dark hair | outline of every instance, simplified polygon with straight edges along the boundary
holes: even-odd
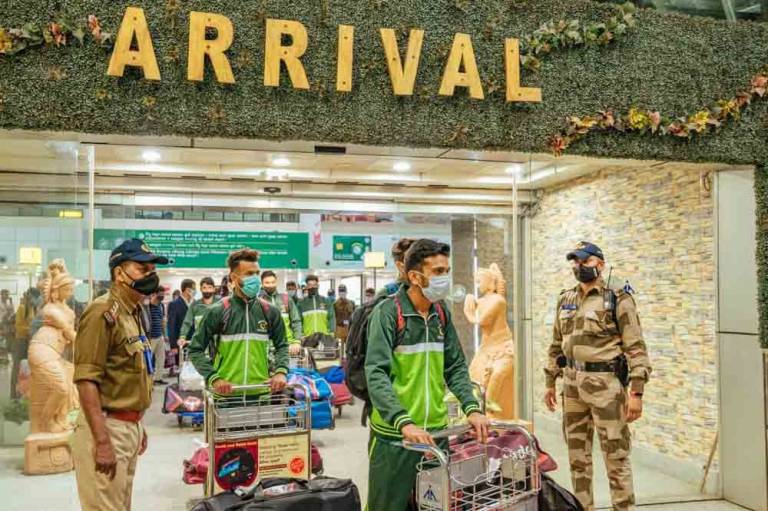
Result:
[[[269,277],[273,277],[277,278],[277,276],[275,272],[271,270],[266,270],[261,273],[261,279],[262,281],[267,278]]]
[[[221,297],[225,297],[229,296],[229,288],[228,286],[229,282],[229,278],[228,276],[224,276],[221,282],[219,293]]]
[[[405,271],[421,270],[423,266],[423,262],[428,258],[440,255],[450,256],[450,246],[444,243],[438,242],[428,239],[420,239],[412,244],[405,255]]]
[[[368,288],[365,290],[365,294],[370,295],[374,295],[376,294],[376,290],[373,288]]]
[[[406,254],[409,249],[416,240],[411,238],[402,238],[393,245],[391,250],[391,254],[395,262],[403,262]]]
[[[210,277],[205,277],[201,279],[200,284],[201,289],[203,285],[209,285],[215,287],[215,283],[213,279]]]
[[[246,248],[230,253],[230,254],[227,260],[227,264],[231,272],[234,272],[238,267],[241,261],[252,262],[258,262],[260,255],[258,251],[252,249]]]
[[[182,293],[186,290],[190,288],[194,288],[196,284],[195,284],[194,280],[190,279],[184,279],[181,283],[181,291]]]
[[[317,276],[313,275],[308,275],[305,279],[305,283],[307,284],[311,281],[313,281],[317,283],[319,283],[319,280]]]
[[[292,286],[298,288],[298,286],[296,282],[294,281],[288,281],[286,284],[286,288]]]

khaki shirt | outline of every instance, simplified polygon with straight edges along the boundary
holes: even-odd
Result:
[[[131,305],[126,291],[113,286],[108,293],[94,300],[87,308],[81,317],[75,342],[74,361],[75,366],[74,381],[91,381],[99,385],[102,408],[112,411],[144,411],[151,405],[152,379],[147,371],[143,353],[145,347],[139,337],[145,334],[140,319],[140,304]]]
[[[601,278],[597,286],[584,295],[580,285],[562,292],[557,303],[552,342],[548,352],[548,365],[545,371],[548,388],[554,387],[556,378],[562,374],[562,370],[557,365],[557,357],[564,354],[567,358],[582,362],[609,362],[623,353],[626,355],[630,371],[631,388],[635,392],[641,392],[651,372],[651,368],[634,299],[631,295],[621,290],[616,291],[616,314],[606,308],[604,293],[606,289],[604,282]]]

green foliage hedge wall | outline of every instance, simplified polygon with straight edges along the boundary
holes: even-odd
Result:
[[[97,15],[106,31],[116,32],[126,6],[145,8],[163,81],[149,83],[132,71],[119,80],[106,75],[110,51],[87,39],[84,45],[32,48],[13,56],[0,55],[0,128],[111,133],[271,139],[292,139],[418,147],[448,147],[546,152],[548,138],[563,129],[566,116],[594,114],[607,109],[623,112],[633,105],[675,117],[692,114],[747,87],[752,76],[768,63],[768,25],[760,23],[731,23],[641,10],[636,15],[637,27],[608,46],[557,51],[543,58],[539,72],[523,71],[523,85],[543,88],[542,104],[514,104],[504,102],[503,38],[527,35],[549,20],[601,21],[614,14],[611,5],[579,0],[132,0],[0,0],[0,26],[7,28],[53,21],[63,8],[75,20]],[[755,164],[768,161],[768,101],[755,101],[739,120],[721,128],[716,135],[689,140],[633,134],[592,134],[568,148],[568,152],[602,156]],[[235,25],[235,42],[229,53],[237,81],[232,87],[216,84],[209,69],[204,83],[186,81],[186,59],[189,12],[195,10],[227,15]],[[289,88],[285,74],[281,88],[263,87],[264,18],[292,19],[307,25],[310,46],[303,59],[312,89],[306,92]],[[379,34],[379,27],[397,28],[403,44],[409,27],[426,30],[416,90],[413,97],[397,97],[392,94]],[[455,32],[471,33],[487,99],[474,101],[461,90],[452,99],[437,95],[445,60]],[[762,342],[768,345],[768,171],[764,165],[757,175]],[[355,25],[354,86],[352,93],[335,93],[337,25]]]
[[[160,84],[143,81],[134,72],[119,80],[105,75],[110,52],[88,40],[84,46],[34,48],[14,56],[0,56],[0,127],[90,132],[319,140],[406,146],[489,148],[548,151],[546,139],[563,128],[565,116],[591,114],[607,108],[625,112],[632,104],[676,116],[690,114],[748,86],[750,78],[768,62],[768,25],[738,24],[645,11],[637,12],[637,28],[610,46],[557,51],[546,57],[539,72],[523,71],[523,84],[543,88],[542,104],[509,104],[504,101],[503,40],[528,34],[549,20],[605,20],[613,14],[613,6],[582,0],[252,0],[136,0],[132,2],[107,0],[4,0],[0,2],[0,26],[18,27],[27,22],[51,22],[62,5],[73,19],[97,14],[105,30],[116,32],[126,5],[140,6],[146,10],[163,79]],[[569,148],[570,153],[699,161],[750,162],[768,160],[768,101],[753,104],[740,121],[723,128],[718,135],[691,141],[634,135],[595,134]],[[185,81],[189,13],[192,9],[226,14],[235,24],[235,42],[229,53],[238,83],[233,86],[215,84],[211,71],[202,85]],[[264,18],[298,19],[308,27],[310,43],[304,61],[312,89],[308,91],[263,87]],[[422,28],[427,31],[414,97],[395,97],[391,92],[378,28]],[[471,33],[487,97],[484,101],[470,100],[460,88],[454,98],[437,97],[445,57],[455,32]],[[338,24],[356,26],[354,90],[347,94],[334,92]]]
[[[760,328],[759,335],[762,347],[768,350],[768,162],[758,167],[755,173],[756,206],[757,220],[757,253],[758,283],[759,324]]]

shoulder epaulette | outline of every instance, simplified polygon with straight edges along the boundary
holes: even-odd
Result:
[[[104,312],[104,317],[107,322],[110,326],[114,326],[116,324],[119,314],[119,303],[115,300],[114,300],[108,310]]]

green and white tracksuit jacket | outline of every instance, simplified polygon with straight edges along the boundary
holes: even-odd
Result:
[[[288,345],[283,321],[279,310],[257,299],[246,300],[234,295],[209,307],[202,319],[192,339],[189,350],[189,358],[210,387],[217,379],[223,379],[235,385],[248,385],[263,384],[270,379],[269,344],[273,344],[275,351],[275,373],[287,374],[289,363]],[[208,350],[213,342],[213,361]]]
[[[330,335],[334,335],[336,322],[334,307],[323,297],[316,295],[314,296],[305,296],[299,303],[299,310],[302,317],[304,337],[311,335],[318,332]]]
[[[214,305],[218,299],[214,298],[212,304],[206,304],[201,300],[196,300],[190,305],[184,318],[180,332],[180,338],[191,340],[203,317],[208,308]]]
[[[401,429],[410,423],[428,431],[446,429],[448,422],[448,414],[445,402],[446,382],[451,392],[457,396],[465,413],[480,412],[481,408],[474,395],[466,360],[448,310],[445,311],[445,327],[433,305],[427,320],[416,311],[407,293],[407,286],[402,286],[395,296],[400,301],[405,328],[398,332],[398,313],[395,298],[386,299],[375,308],[369,320],[367,353],[365,367],[369,393],[373,407],[370,423],[375,435],[392,439],[402,439]]]
[[[302,317],[295,302],[286,294],[276,293],[270,295],[263,289],[259,296],[280,311],[286,330],[286,337],[289,344],[301,343],[301,339],[303,335],[302,326]]]

